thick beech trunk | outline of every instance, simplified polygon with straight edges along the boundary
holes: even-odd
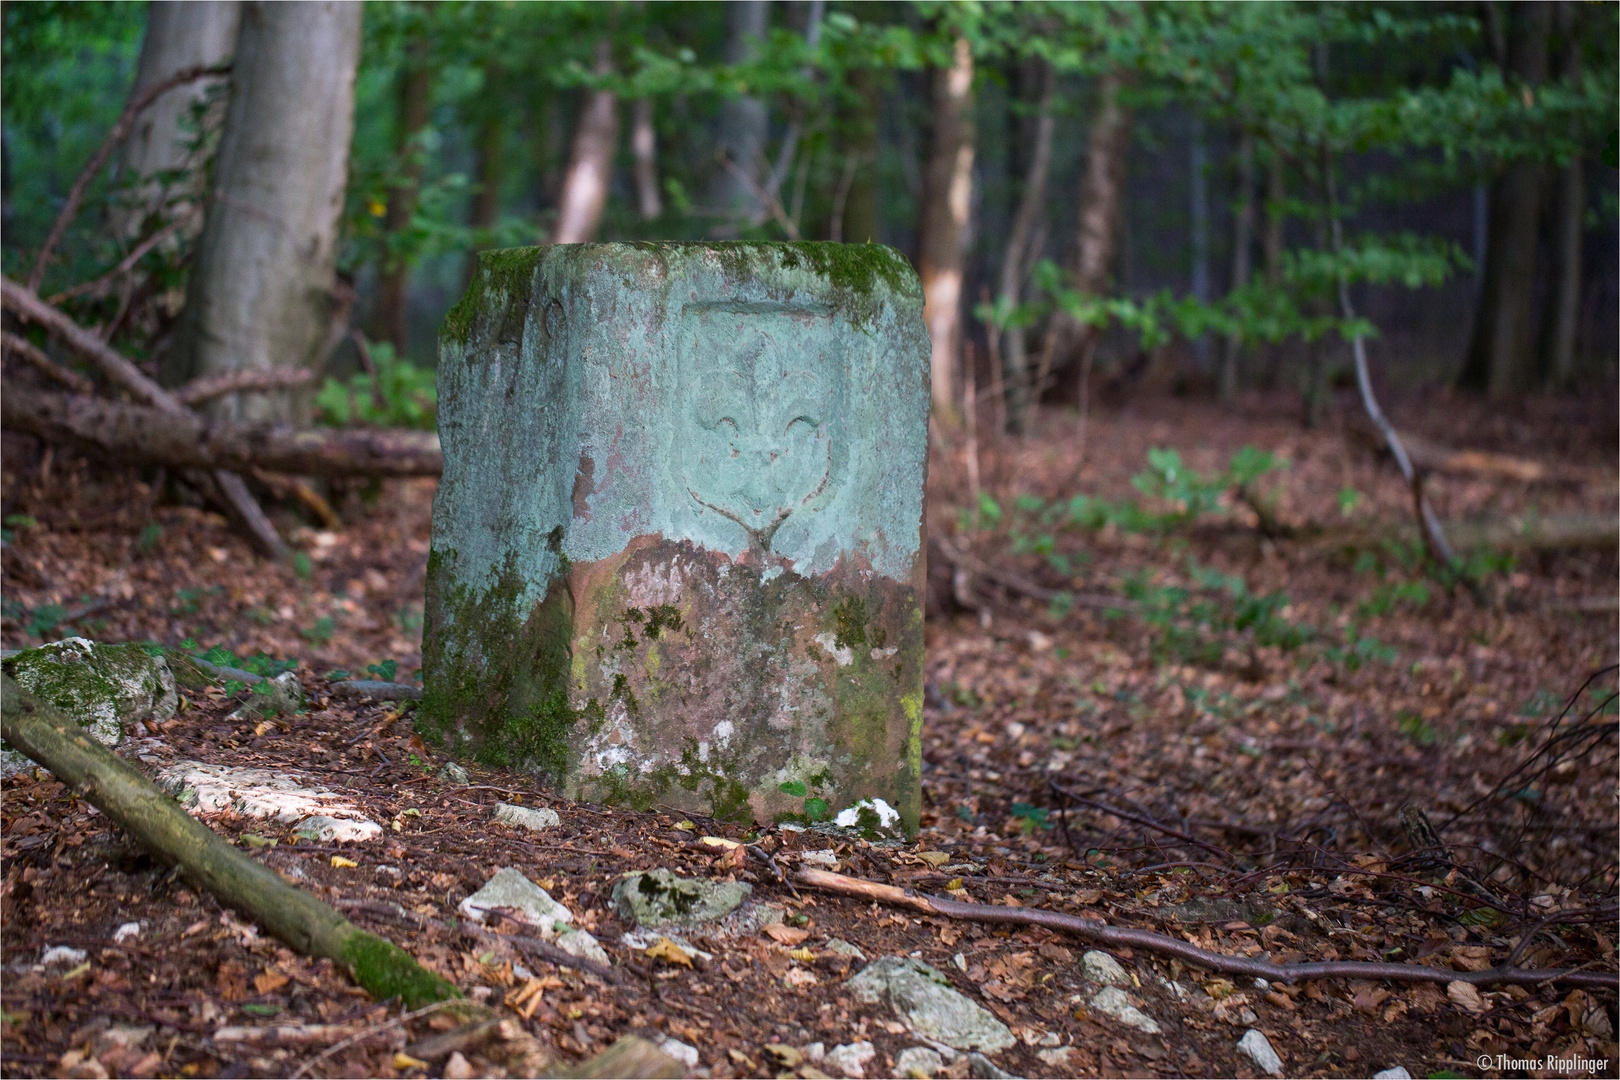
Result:
[[[966,37],[956,39],[952,66],[932,72],[933,124],[932,143],[924,179],[919,267],[924,296],[924,318],[931,338],[931,378],[934,415],[947,427],[959,424],[961,405],[957,402],[962,337],[963,254],[968,235],[975,143],[972,114],[973,57]]]
[[[576,127],[570,161],[561,196],[557,226],[551,239],[552,243],[581,243],[593,240],[600,225],[606,202],[617,142],[618,122],[617,97],[609,90],[595,90],[586,92]],[[595,73],[605,75],[612,71],[611,43],[604,38],[596,46]]]
[[[1031,262],[1037,231],[1044,215],[1047,186],[1055,124],[1053,114],[1055,80],[1049,64],[1039,61],[1031,80],[1036,113],[1034,118],[1030,152],[1021,197],[1010,229],[1000,271],[999,302],[1015,308],[1023,301],[1022,287]],[[1031,413],[1038,400],[1045,371],[1032,372],[1025,326],[1015,323],[1002,332],[1001,350],[1008,393],[1008,421],[1013,433],[1023,433],[1029,429]]]
[[[125,833],[166,860],[178,864],[193,881],[250,918],[302,954],[333,959],[379,1001],[399,995],[408,1009],[462,996],[453,985],[417,964],[410,955],[388,941],[355,927],[332,907],[290,884],[196,820],[140,772],[89,736],[74,719],[18,687],[9,675],[0,676],[0,736],[51,772],[56,778],[103,813]],[[480,1009],[468,1002],[468,1014]]]
[[[399,73],[396,87],[397,111],[394,149],[399,171],[399,181],[389,189],[384,218],[384,233],[391,238],[409,230],[417,209],[424,163],[419,140],[430,119],[434,73],[427,59],[432,43],[419,31],[406,47],[405,61]],[[375,336],[392,344],[398,357],[408,354],[408,287],[412,267],[402,253],[390,252],[385,260],[375,315]]]
[[[112,227],[117,236],[130,240],[140,235],[154,214],[153,230],[189,213],[203,186],[202,166],[207,148],[196,145],[198,134],[189,123],[195,110],[202,106],[212,90],[225,80],[223,76],[194,81],[164,93],[143,113],[121,149],[121,166],[131,186],[125,198],[112,208]],[[197,67],[214,67],[229,61],[235,49],[241,10],[239,0],[153,0],[147,7],[147,23],[131,95],[132,99],[180,72]],[[186,172],[186,179],[166,187],[156,174]],[[218,124],[220,116],[204,116],[204,135]]]
[[[9,430],[32,435],[51,443],[68,444],[122,463],[244,472],[252,468],[304,476],[401,476],[438,475],[443,465],[436,433],[388,429],[297,428],[268,422],[209,421],[190,413],[175,414],[159,409],[100,398],[13,386],[0,399],[0,421]]]
[[[1537,160],[1514,161],[1492,186],[1489,199],[1486,261],[1483,281],[1469,353],[1459,380],[1463,386],[1484,390],[1490,398],[1499,400],[1527,389],[1534,382],[1536,334],[1534,330],[1537,244],[1544,168]],[[1543,82],[1547,73],[1551,4],[1523,2],[1512,6],[1507,68],[1518,83],[1532,90]]]
[[[318,365],[334,301],[334,262],[347,173],[361,17],[360,3],[319,0],[300,4],[245,3],[225,126],[215,165],[214,188],[192,270],[186,308],[167,372],[172,383],[244,368]],[[209,410],[218,416],[287,419],[305,412],[287,395],[221,399]]]

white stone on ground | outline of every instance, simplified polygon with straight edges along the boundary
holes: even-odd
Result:
[[[339,821],[356,822],[354,838],[368,839],[382,834],[381,826],[367,820],[361,810],[327,788],[312,785],[295,772],[231,767],[186,760],[162,770],[156,778],[160,786],[182,804],[205,816],[230,810],[242,816],[311,826],[310,831],[316,834],[329,823]]]
[[[693,1046],[671,1037],[663,1040],[657,1047],[661,1052],[685,1065],[690,1070],[696,1068],[700,1059],[699,1051]]]
[[[137,939],[140,935],[142,927],[140,922],[129,922],[119,926],[113,936],[113,940],[120,944],[128,940]]]
[[[558,935],[556,945],[569,954],[609,967],[611,962],[607,954],[593,935],[581,928],[564,932]]]
[[[861,1080],[865,1075],[865,1067],[876,1055],[876,1050],[872,1043],[864,1041],[840,1045],[827,1052],[823,1060],[823,1065],[853,1080]]]
[[[1108,953],[1097,950],[1089,950],[1082,955],[1082,973],[1086,979],[1105,985],[1120,987],[1128,987],[1132,985],[1132,980],[1117,959]]]
[[[40,963],[45,967],[60,966],[75,966],[84,961],[87,956],[86,950],[63,946],[49,946],[43,952]]]
[[[1090,1008],[1127,1026],[1151,1034],[1159,1034],[1161,1029],[1156,1022],[1131,1004],[1123,991],[1111,985],[1098,991],[1090,1000]]]
[[[977,1004],[954,989],[944,975],[926,963],[912,957],[880,957],[847,982],[856,999],[869,1004],[887,1003],[913,1032],[933,1042],[940,1042],[959,1050],[999,1051],[1014,1045],[1016,1041],[1007,1026]]]
[[[489,911],[502,908],[515,909],[518,918],[540,929],[543,937],[550,938],[555,934],[554,922],[572,923],[572,914],[565,906],[555,900],[543,889],[512,868],[502,868],[482,888],[461,902],[459,909],[464,915],[476,922],[481,922]]]
[[[1075,1052],[1073,1047],[1064,1047],[1041,1049],[1036,1051],[1036,1057],[1049,1067],[1060,1068],[1068,1066],[1071,1058]]]
[[[383,831],[378,823],[362,819],[333,817],[328,815],[315,815],[301,821],[296,832],[324,842],[358,842],[377,838]]]
[[[901,1051],[895,1059],[894,1072],[897,1077],[906,1078],[932,1078],[945,1068],[945,1063],[938,1051],[925,1047],[911,1047]]]
[[[467,1059],[458,1051],[454,1051],[448,1058],[443,1068],[442,1074],[445,1080],[471,1080],[476,1074]]]
[[[867,958],[861,949],[851,943],[837,937],[829,937],[821,947],[826,951],[836,955],[847,956],[859,963],[864,963]]]
[[[1403,1066],[1395,1066],[1373,1074],[1372,1080],[1412,1080],[1410,1073]]]
[[[1263,1071],[1273,1076],[1281,1076],[1283,1072],[1283,1065],[1280,1058],[1269,1042],[1265,1035],[1256,1029],[1247,1030],[1237,1045],[1237,1049],[1251,1059]]]
[[[491,816],[495,822],[524,828],[534,831],[540,831],[560,825],[560,817],[555,811],[548,808],[531,808],[505,803],[497,803]]]
[[[810,1044],[804,1049],[804,1053],[806,1060],[813,1064],[819,1065],[825,1058],[826,1052],[824,1043],[818,1041]]]
[[[900,819],[899,813],[880,797],[862,800],[843,810],[835,818],[833,823],[842,828],[871,828],[878,831],[891,831]]]

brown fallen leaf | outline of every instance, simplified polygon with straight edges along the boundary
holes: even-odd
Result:
[[[1459,981],[1448,982],[1446,989],[1447,997],[1460,1007],[1471,1013],[1483,1013],[1488,1007],[1481,997],[1477,989],[1471,984]]]
[[[1352,999],[1353,1007],[1358,1011],[1372,1015],[1376,1015],[1382,1002],[1390,996],[1390,991],[1373,984],[1367,984],[1356,989]]]
[[[693,968],[692,955],[666,937],[661,937],[644,951],[644,955],[652,959],[661,959],[670,964],[683,966],[689,968]]]
[[[925,851],[917,852],[916,856],[923,861],[936,868],[940,867],[950,860],[950,855],[944,852],[943,851]]]
[[[1450,952],[1449,960],[1453,969],[1465,971],[1483,971],[1491,967],[1490,952],[1488,946],[1456,946]]]
[[[291,980],[285,975],[271,969],[267,969],[254,977],[253,983],[259,994],[268,994],[288,984]]]
[[[763,927],[764,933],[779,943],[790,946],[798,946],[808,938],[810,932],[805,928],[793,927],[780,923],[772,923]]]

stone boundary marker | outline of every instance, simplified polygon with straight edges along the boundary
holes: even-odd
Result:
[[[428,575],[421,729],[458,755],[546,774],[570,797],[760,821],[825,820],[861,798],[885,799],[911,831],[918,823],[923,642],[923,489],[926,467],[929,351],[917,276],[899,253],[877,245],[715,243],[564,245],[483,253],[472,286],[443,324],[439,373],[439,427],[446,465],[436,499]]]

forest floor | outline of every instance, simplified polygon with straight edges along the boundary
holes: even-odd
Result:
[[[1615,673],[1587,678],[1616,660],[1617,561],[1613,547],[1526,555],[1489,571],[1477,595],[1424,577],[1411,544],[1262,537],[1241,507],[1168,534],[1058,527],[1009,496],[1129,498],[1150,447],[1178,447],[1185,467],[1212,472],[1248,443],[1291,462],[1261,481],[1281,526],[1395,531],[1411,502],[1392,466],[1337,427],[1302,432],[1290,401],[1255,397],[1231,414],[1204,403],[1159,398],[1091,416],[1082,466],[1070,417],[1051,414],[1028,442],[985,441],[977,471],[997,505],[972,518],[962,449],[935,445],[929,525],[1005,579],[963,577],[928,624],[923,829],[913,842],[875,842],[827,831],[766,831],[756,839],[787,872],[802,864],[980,902],[1058,910],[1164,932],[1220,952],[1292,960],[1387,960],[1472,971],[1498,964],[1616,970]],[[290,769],[337,788],[388,828],[381,840],[338,847],[298,841],[286,826],[225,816],[208,823],[262,859],[469,991],[481,986],[561,1070],[632,1032],[695,1046],[700,1076],[816,1075],[810,1048],[872,1043],[866,1075],[891,1075],[900,1052],[920,1042],[885,1008],[858,1002],[843,983],[861,964],[826,947],[834,937],[877,956],[918,956],[1010,1026],[1019,1043],[990,1058],[1017,1076],[1254,1076],[1259,1068],[1236,1048],[1247,1028],[1263,1032],[1290,1075],[1363,1076],[1398,1065],[1414,1076],[1615,1075],[1615,993],[1604,990],[1329,981],[1262,987],[1134,950],[1113,950],[1131,980],[1125,995],[1159,1030],[1132,1029],[1098,1009],[1074,937],[924,916],[803,889],[796,897],[759,861],[728,859],[700,837],[744,838],[731,823],[568,803],[524,775],[470,767],[471,785],[445,783],[405,712],[329,696],[327,673],[394,661],[401,679],[417,669],[432,482],[397,482],[344,506],[344,530],[297,529],[298,566],[265,564],[213,513],[158,501],[142,480],[6,442],[3,644],[21,648],[70,634],[295,658],[310,698],[306,713],[251,727],[224,720],[236,703],[220,690],[194,696],[173,722],[129,744],[150,767],[181,759]],[[299,957],[148,859],[45,773],[5,782],[0,837],[0,1059],[6,1076],[438,1076],[397,1053],[447,1021],[429,1015],[402,1024],[326,962]],[[1589,475],[1549,486],[1480,476],[1431,485],[1441,517],[1620,513],[1613,393],[1492,413],[1478,402],[1434,396],[1397,410],[1397,423],[1442,443],[1530,457]],[[608,895],[619,874],[649,868],[747,881],[804,932],[691,935],[712,956],[687,967],[628,948]],[[457,925],[457,903],[508,865],[553,892],[629,977],[612,983],[523,955]],[[298,1047],[219,1037],[222,1028],[328,1023],[326,1042]],[[562,824],[535,834],[489,822],[495,801],[554,808]],[[1432,820],[1449,851],[1416,852],[1401,813],[1410,803]],[[500,1005],[524,964],[541,990],[519,1008]],[[469,1054],[473,1072],[498,1076],[511,1062],[491,1046]],[[60,945],[87,951],[74,968],[44,968],[42,951]],[[1031,599],[1023,584],[1075,593],[1074,604]],[[373,1028],[373,1036],[322,1058],[325,1044]]]

